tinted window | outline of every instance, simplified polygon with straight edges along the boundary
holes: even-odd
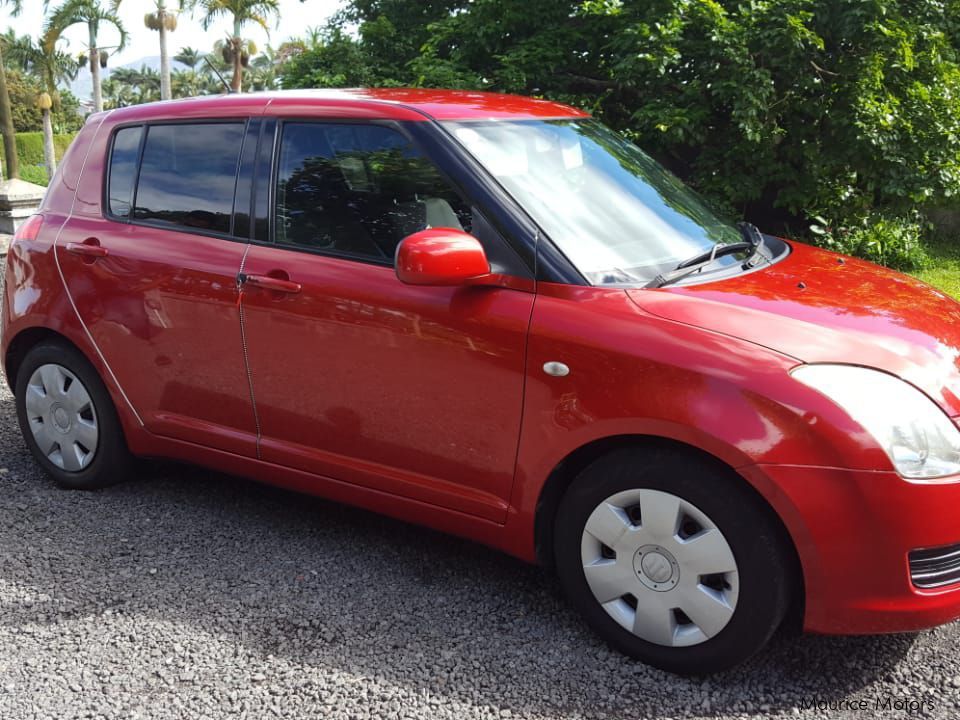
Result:
[[[225,233],[229,233],[238,160],[244,133],[243,123],[152,125],[147,133],[136,196],[135,218],[163,224]]]
[[[115,135],[111,154],[108,186],[109,204],[109,212],[115,216],[124,218],[129,217],[134,185],[137,159],[142,131],[142,127],[131,127],[119,130]]]
[[[406,235],[431,227],[452,227],[471,232],[471,211],[430,162],[399,132],[383,126],[288,123],[283,126],[278,175],[275,233],[277,242],[392,262],[397,245]]]

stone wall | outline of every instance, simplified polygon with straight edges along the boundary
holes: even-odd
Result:
[[[17,179],[11,179],[0,182],[0,233],[12,234],[39,208],[45,192],[45,188]]]

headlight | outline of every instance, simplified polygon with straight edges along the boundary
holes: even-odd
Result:
[[[873,436],[887,454],[898,473],[905,478],[918,479],[938,478],[960,473],[960,431],[945,413],[927,396],[901,379],[876,370],[846,365],[813,364],[796,367],[791,373],[795,379],[825,395],[844,410]]]

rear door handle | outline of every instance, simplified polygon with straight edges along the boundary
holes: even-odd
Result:
[[[295,294],[300,293],[302,288],[301,284],[285,279],[273,277],[266,275],[241,275],[241,284],[249,285],[267,290],[291,294]]]
[[[108,249],[99,245],[99,242],[95,239],[91,238],[86,241],[81,243],[73,242],[66,243],[66,250],[70,253],[93,259],[102,258],[108,256]]]

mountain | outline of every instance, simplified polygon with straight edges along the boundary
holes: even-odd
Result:
[[[69,86],[70,91],[78,98],[82,100],[92,100],[92,78],[88,66],[85,65],[78,74],[76,79]],[[101,82],[107,79],[113,70],[119,67],[139,70],[143,65],[159,72],[160,66],[160,56],[145,56],[135,61],[114,67],[101,68]],[[171,71],[188,69],[185,65],[171,59]]]

